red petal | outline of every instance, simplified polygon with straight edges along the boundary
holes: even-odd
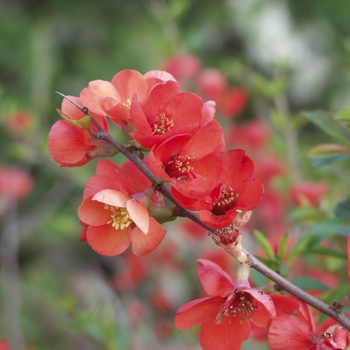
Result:
[[[312,330],[310,325],[304,318],[293,315],[281,315],[273,320],[270,326],[268,336],[268,340],[272,350],[286,350],[284,349],[292,350],[309,349],[307,348],[313,345],[310,340],[309,337]]]
[[[78,209],[78,215],[81,221],[87,225],[100,226],[105,225],[111,218],[111,211],[104,209],[104,203],[92,200],[91,197],[84,200]]]
[[[238,197],[234,204],[234,208],[246,211],[254,209],[262,200],[262,196],[264,192],[264,188],[262,184],[256,179],[251,178],[241,182],[237,191]],[[233,190],[235,191],[235,187]]]
[[[131,218],[139,229],[145,234],[147,235],[149,230],[149,224],[150,220],[149,213],[146,207],[141,203],[134,199],[128,199],[126,203],[126,207],[129,214]]]
[[[130,244],[130,229],[118,230],[114,229],[111,225],[103,225],[105,226],[95,227],[89,226],[87,229],[87,241],[91,248],[101,255],[110,256],[117,255],[123,253],[127,249]]]
[[[92,198],[92,200],[96,201],[116,207],[122,208],[126,208],[126,204],[129,199],[129,197],[123,193],[122,192],[110,189],[104,189],[95,194]]]
[[[210,297],[194,300],[187,303],[183,305],[178,309],[174,322],[176,327],[180,329],[187,329],[192,327],[209,321],[210,320],[215,318],[218,313],[220,309],[221,304],[224,302],[224,298],[217,296],[215,297]]]
[[[134,92],[137,96],[138,100],[142,103],[146,96],[148,88],[148,86],[144,77],[141,73],[135,70],[125,69],[118,73],[114,76],[111,82],[115,87],[119,94],[122,103],[126,103],[132,99]]]
[[[212,262],[208,261],[204,259],[198,259],[197,261],[200,266],[198,270],[198,275],[205,291],[211,296],[220,295],[218,296],[224,297],[231,291],[233,290],[234,286],[232,282],[231,277],[219,266]]]
[[[83,89],[80,94],[80,97],[84,105],[88,106],[89,109],[94,112],[101,115],[105,115],[106,113],[105,108],[99,103],[105,98],[112,98],[118,102],[120,101],[120,97],[117,91],[111,82],[106,81],[102,80],[91,81],[88,85],[88,87]]]
[[[73,166],[82,165],[88,162],[89,160],[86,156],[86,152],[95,148],[96,147],[89,144],[90,136],[87,131],[78,128],[68,122],[63,120],[58,120],[51,128],[48,138],[48,149],[54,161],[64,166]]]
[[[166,231],[155,219],[151,217],[149,224],[149,231],[146,236],[137,226],[133,229],[131,233],[132,249],[135,255],[141,256],[147,254],[157,248],[163,239],[166,233]]]
[[[216,325],[214,321],[204,323],[201,328],[199,338],[200,344],[204,350],[239,350],[243,342],[248,339],[251,329],[251,325],[249,321],[245,320],[241,321],[239,317],[235,317],[228,320],[226,316],[224,316],[222,322]]]
[[[299,301],[296,299],[289,296],[282,295],[278,294],[271,294],[270,296],[272,299],[274,303],[276,311],[277,316],[284,314],[291,314],[299,308]]]

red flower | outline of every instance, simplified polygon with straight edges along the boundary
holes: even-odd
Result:
[[[318,206],[319,203],[322,197],[327,191],[327,186],[325,183],[321,182],[304,181],[298,183],[291,189],[290,193],[293,203],[297,206],[307,205],[310,206]]]
[[[177,201],[186,208],[193,210],[198,210],[198,214],[202,221],[209,226],[215,228],[222,228],[231,224],[238,214],[237,210],[248,211],[253,209],[260,203],[264,189],[262,184],[257,180],[252,177],[254,165],[251,159],[245,155],[245,151],[237,149],[228,151],[220,159],[220,163],[215,164],[216,167],[222,170],[217,179],[217,185],[209,195],[198,199],[189,197],[189,195],[185,196],[174,189],[173,194]]]
[[[77,127],[66,120],[58,120],[51,128],[48,138],[48,148],[52,158],[62,166],[72,167],[73,166],[80,166],[86,164],[92,159],[101,156],[109,156],[115,154],[116,150],[106,142],[102,140],[99,140],[91,136],[89,131],[85,129]],[[69,119],[77,122],[85,116],[76,106],[67,99],[63,99],[61,108],[61,113]],[[92,117],[101,125],[104,130],[108,132],[108,126],[106,118],[93,113],[91,113]],[[74,101],[79,105],[83,106],[80,98],[72,96],[67,96]],[[90,130],[97,131],[96,127],[90,121],[89,126]]]
[[[155,249],[160,243],[164,237],[166,231],[154,218],[150,217],[146,205],[149,199],[150,194],[146,190],[143,194],[139,193],[135,193],[127,174],[122,168],[110,161],[106,160],[102,160],[98,163],[96,175],[90,179],[84,192],[84,200],[78,210],[79,217],[84,226],[82,240],[86,237],[88,244],[98,253],[104,255],[116,255],[121,253],[126,250],[131,242],[133,252],[137,255],[144,255]],[[147,183],[143,174],[139,171],[141,183],[143,181],[147,189]]]
[[[27,172],[11,167],[5,167],[0,170],[0,198],[7,199],[11,199],[17,201],[24,199],[31,191],[33,187],[33,180],[31,176]]]
[[[235,288],[229,275],[213,262],[201,259],[197,260],[200,266],[198,270],[198,274],[204,289],[211,296],[192,301],[180,307],[175,318],[175,326],[181,329],[187,329],[197,325],[201,325],[199,338],[200,344],[204,350],[231,350],[240,349],[242,343],[249,337],[251,330],[251,322],[261,327],[267,327],[275,315],[275,308],[271,298],[256,288],[251,288],[245,276],[239,280]],[[243,270],[250,266],[242,263]]]
[[[221,169],[216,166],[224,151],[225,144],[221,127],[219,123],[213,120],[192,135],[180,135],[174,136],[159,145],[152,148],[149,159],[150,161],[150,167],[156,175],[170,182],[173,188],[185,195],[189,194],[192,197],[207,195],[213,188],[216,183],[217,176]]]
[[[271,347],[271,350],[286,350],[286,344],[288,344],[288,350],[300,350],[304,349],[307,350],[316,349],[315,341],[313,341],[313,337],[317,337],[315,333],[315,322],[313,317],[306,304],[301,302],[298,311],[298,315],[290,315],[284,314],[280,315],[273,320],[270,326],[268,336],[269,343]]]
[[[146,98],[148,88],[147,83],[144,77],[140,72],[133,70],[125,69],[116,74],[113,78],[111,82],[100,80],[91,81],[88,85],[88,87],[82,90],[80,96],[84,105],[88,107],[90,111],[110,117],[112,121],[121,127],[121,123],[127,123],[130,118],[129,109],[133,95],[136,94],[141,102]]]
[[[139,144],[146,148],[151,148],[155,145],[159,145],[167,139],[175,135],[184,134],[193,134],[203,125],[208,122],[207,113],[207,108],[200,97],[193,93],[180,93],[178,84],[174,80],[154,86],[144,104],[134,94],[130,109],[131,118],[136,130],[130,134]]]

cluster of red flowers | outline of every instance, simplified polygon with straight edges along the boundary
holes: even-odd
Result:
[[[133,253],[140,256],[156,250],[167,232],[161,223],[175,219],[179,207],[195,212],[202,222],[213,229],[216,243],[222,246],[241,262],[235,286],[228,274],[214,263],[204,259],[199,260],[199,277],[209,297],[189,302],[179,309],[174,322],[178,328],[183,329],[202,324],[199,339],[203,349],[239,349],[255,328],[269,329],[268,338],[272,349],[279,350],[294,333],[299,333],[299,326],[305,324],[302,330],[305,334],[304,349],[340,349],[339,344],[348,343],[348,332],[339,326],[328,330],[327,336],[317,336],[306,306],[294,298],[275,294],[265,294],[262,290],[251,287],[248,281],[249,267],[245,262],[246,255],[241,252],[239,228],[251,217],[247,213],[260,203],[264,189],[261,183],[253,177],[254,165],[243,149],[226,150],[224,134],[220,124],[214,119],[216,104],[212,101],[204,102],[199,95],[189,92],[181,92],[179,84],[172,75],[164,71],[150,71],[145,74],[132,70],[123,70],[114,76],[111,81],[95,80],[82,90],[79,97],[69,96],[63,100],[59,113],[63,119],[54,124],[49,134],[48,145],[52,158],[62,166],[74,167],[84,165],[94,158],[114,156],[118,151],[108,139],[101,137],[101,133],[109,134],[109,120],[121,129],[126,140],[126,148],[141,159],[144,166],[154,174],[152,181],[132,161],[126,160],[121,166],[107,159],[98,160],[96,173],[87,183],[78,213],[82,229],[80,240],[86,241],[97,253],[108,256],[121,254],[131,245]],[[169,186],[170,192],[178,207],[168,207],[158,189],[165,184]],[[215,96],[205,77],[202,81],[203,94]],[[289,349],[301,349],[296,341]],[[289,333],[280,328],[281,323],[289,329]],[[279,337],[284,334],[286,339],[283,343]]]
[[[215,101],[204,102],[196,93],[180,91],[179,85],[172,75],[163,71],[151,71],[143,75],[135,70],[123,70],[114,76],[111,82],[101,80],[91,81],[78,97],[71,96],[63,100],[60,114],[64,120],[57,121],[50,130],[48,147],[52,158],[62,166],[80,166],[97,157],[113,156],[117,151],[112,145],[93,136],[93,132],[97,130],[96,123],[108,133],[108,119],[121,128],[129,143],[140,152],[150,152],[143,160],[161,182],[169,183],[173,197],[184,208],[195,211],[203,222],[212,228],[222,228],[232,223],[240,211],[249,211],[256,207],[261,200],[264,186],[253,177],[253,161],[240,149],[225,151],[225,141],[221,125],[214,119]],[[169,214],[162,198],[145,175],[128,161],[122,167],[108,160],[102,160],[98,162],[96,175],[90,179],[84,192],[84,200],[78,211],[83,228],[81,240],[86,240],[93,249],[102,255],[114,255],[123,253],[131,242],[134,254],[143,255],[155,249],[164,237],[166,231],[158,222],[168,220]],[[157,212],[157,222],[152,216]]]

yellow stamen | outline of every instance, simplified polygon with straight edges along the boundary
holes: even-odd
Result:
[[[131,223],[133,223],[126,208],[117,207],[108,205],[109,204],[105,204],[104,209],[110,210],[111,212],[111,220],[106,223],[110,224],[117,230],[121,229],[122,230],[130,226]]]

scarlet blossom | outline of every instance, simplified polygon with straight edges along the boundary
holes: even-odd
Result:
[[[228,142],[236,147],[240,147],[245,149],[258,150],[262,149],[268,141],[270,137],[270,132],[266,124],[259,120],[252,120],[246,122],[242,124],[235,125],[230,128],[228,134]]]
[[[275,318],[271,323],[268,334],[268,339],[271,349],[272,350],[285,350],[287,343],[288,345],[288,350],[303,350],[301,349],[309,350],[316,349],[316,343],[318,338],[315,332],[315,321],[306,304],[302,302],[300,302],[297,315],[282,314]]]
[[[201,64],[199,59],[195,55],[191,54],[182,54],[180,55],[172,56],[167,59],[162,66],[162,70],[163,69],[173,75],[177,80],[181,82],[185,82],[190,79],[194,78],[199,72]]]
[[[149,149],[155,145],[159,145],[167,139],[173,136],[183,134],[188,134],[193,135],[201,127],[209,121],[208,119],[213,117],[213,113],[208,111],[208,107],[198,95],[188,92],[180,93],[178,84],[173,81],[169,81],[155,85],[150,92],[144,104],[143,105],[135,94],[130,107],[130,114],[135,130],[129,134],[142,146]]]
[[[300,206],[304,205],[313,206],[318,206],[319,203],[323,195],[327,192],[328,188],[326,184],[323,182],[302,181],[293,186],[290,192],[291,198],[295,206]]]
[[[204,259],[196,260],[199,264],[198,274],[204,289],[210,296],[189,302],[178,309],[175,319],[175,324],[178,329],[187,329],[197,325],[201,325],[199,337],[200,344],[204,350],[231,350],[240,349],[242,343],[249,337],[251,330],[251,322],[260,327],[267,327],[276,315],[275,307],[270,296],[255,288],[250,287],[246,276],[247,264],[242,264],[243,275],[237,282],[235,287],[229,275],[214,263]]]
[[[173,189],[183,194],[192,197],[207,195],[215,186],[218,173],[222,170],[217,165],[223,154],[225,145],[223,134],[220,124],[214,120],[212,120],[192,135],[188,134],[174,136],[168,139],[161,144],[152,148],[149,158],[150,166],[151,170],[158,176],[170,182]]]
[[[88,87],[82,90],[80,97],[84,105],[88,107],[90,111],[110,117],[112,121],[121,127],[121,123],[127,123],[130,118],[129,110],[133,94],[136,94],[141,102],[146,98],[148,88],[146,80],[140,72],[133,70],[125,69],[116,74],[111,81],[97,80],[91,81],[88,85]]]
[[[217,184],[208,196],[201,198],[191,198],[188,194],[185,196],[181,193],[173,189],[173,194],[176,200],[186,208],[193,210],[197,210],[197,214],[204,223],[213,228],[223,228],[231,224],[239,213],[238,210],[245,211],[249,211],[255,208],[261,201],[264,190],[263,185],[257,180],[252,178],[254,167],[252,160],[246,155],[244,150],[237,149],[226,152],[214,166],[221,170],[216,180]]]
[[[6,128],[10,133],[14,134],[27,132],[31,130],[34,126],[36,121],[34,115],[28,111],[26,110],[20,110],[13,114],[9,116],[9,117],[6,121],[6,125],[5,123]]]
[[[14,167],[5,167],[0,169],[0,198],[14,200],[19,201],[25,198],[31,191],[34,183],[32,177],[26,171],[18,169]]]
[[[125,251],[131,243],[133,252],[137,255],[144,255],[155,249],[160,243],[164,237],[166,230],[152,217],[150,217],[147,207],[150,195],[144,175],[139,171],[140,180],[146,184],[144,193],[136,192],[132,186],[127,173],[119,166],[108,160],[102,160],[98,162],[96,175],[89,180],[84,192],[84,199],[78,210],[79,217],[84,227],[82,232],[91,248],[100,254],[109,256],[119,254]]]
[[[226,89],[227,83],[227,79],[225,75],[221,71],[217,69],[204,69],[200,74],[197,80],[198,89],[202,95],[206,98],[217,101],[222,97]]]
[[[238,86],[231,88],[227,89],[221,98],[217,102],[218,115],[222,118],[229,118],[234,117],[241,113],[248,101],[248,96],[247,91],[243,88]]]
[[[111,156],[117,152],[111,145],[104,141],[92,137],[89,131],[83,128],[78,127],[66,120],[58,120],[51,128],[48,138],[48,148],[52,159],[62,166],[71,167],[84,165],[94,158],[102,156]],[[61,109],[61,113],[68,119],[74,121],[78,121],[86,116],[80,109],[67,99],[63,99]],[[108,132],[108,124],[105,117],[90,112],[91,116],[95,119],[104,130]],[[66,96],[71,100],[82,106],[82,102],[79,97],[70,96]],[[87,127],[92,131],[98,131],[91,121]]]
[[[158,83],[170,80],[175,81],[174,77],[169,73],[161,71],[150,71],[143,75],[136,70],[124,69],[116,74],[112,79],[111,82],[102,80],[94,80],[89,83],[87,88],[83,89],[80,95],[83,104],[89,108],[89,110],[98,114],[107,116],[116,124],[120,126],[129,122],[130,118],[130,107],[133,96],[135,95],[140,103],[144,102],[149,91],[152,87]]]

